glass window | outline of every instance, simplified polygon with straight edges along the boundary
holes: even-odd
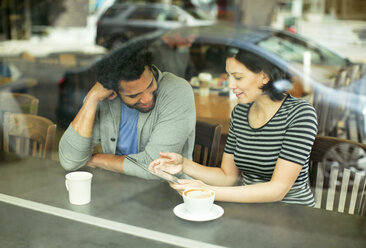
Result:
[[[102,18],[110,18],[114,17],[119,14],[122,13],[127,10],[127,7],[120,7],[116,8],[110,7],[112,8],[107,9],[105,13],[102,16]]]
[[[290,36],[277,33],[268,38],[257,43],[258,46],[263,48],[273,53],[286,60],[291,62],[302,63],[303,61],[304,52],[310,51],[311,55],[311,63],[318,64],[328,65],[332,66],[336,66],[340,68],[346,66],[347,64],[345,59],[319,46],[315,46],[310,43],[294,38]]]
[[[317,218],[325,224],[317,229],[334,222],[352,230],[346,240],[352,248],[363,242],[365,221],[342,214],[331,214],[306,207],[278,203],[268,204],[226,203],[217,195],[217,205],[226,210],[222,220],[197,224],[180,221],[174,214],[186,212],[182,201],[168,183],[118,174],[122,170],[144,177],[132,164],[115,154],[115,149],[124,132],[133,133],[139,144],[138,153],[130,155],[146,166],[163,151],[183,152],[185,157],[198,159],[192,152],[209,154],[208,150],[197,147],[200,135],[216,137],[201,130],[195,120],[213,124],[220,138],[213,147],[217,147],[217,161],[209,163],[210,157],[201,162],[220,167],[225,147],[235,155],[224,156],[225,164],[238,185],[268,181],[279,156],[303,165],[298,181],[314,188],[317,175],[332,175],[326,170],[314,170],[325,158],[337,166],[345,161],[358,171],[366,172],[366,66],[360,62],[366,62],[366,20],[354,22],[344,16],[338,19],[333,16],[343,10],[330,6],[337,2],[366,2],[362,0],[335,1],[317,0],[281,0],[284,11],[266,19],[272,28],[274,17],[285,26],[281,30],[238,25],[248,20],[240,20],[239,11],[245,10],[248,17],[260,18],[270,4],[243,6],[249,1],[217,0],[165,1],[127,0],[79,0],[75,1],[55,0],[3,0],[0,7],[0,248],[12,243],[15,248],[30,243],[47,246],[47,239],[34,239],[33,233],[45,232],[44,237],[54,237],[53,233],[62,233],[56,241],[60,248],[64,241],[76,242],[85,240],[79,233],[97,233],[89,244],[102,244],[108,236],[109,244],[131,243],[131,247],[158,247],[167,246],[164,235],[181,237],[182,242],[192,240],[198,244],[240,246],[244,239],[238,235],[222,234],[218,239],[216,233],[232,223],[229,233],[234,229],[273,235],[273,230],[290,233],[273,239],[275,248],[293,243],[294,234],[306,241]],[[294,105],[272,103],[259,89],[266,78],[261,71],[255,76],[231,60],[225,69],[228,52],[237,52],[239,48],[243,57],[254,66],[262,64],[247,54],[264,58],[280,70],[271,70],[266,74],[275,78],[273,84],[276,89],[287,90],[293,97],[287,97]],[[93,174],[91,205],[81,206],[70,205],[64,177],[70,170],[87,171]],[[29,200],[32,206],[73,216],[99,218],[99,226],[87,225],[87,232],[73,232],[81,223],[61,218],[61,228],[70,222],[74,229],[57,229],[58,220],[41,211],[27,219],[19,210],[29,206]],[[134,74],[146,68],[136,66],[143,60],[150,60],[150,55],[141,55],[135,60],[127,56],[144,49],[146,45],[152,53],[152,63],[162,74],[153,69],[142,76]],[[334,238],[340,245],[344,236],[316,230],[318,234],[313,242],[316,248]],[[306,7],[315,2],[327,2],[323,21],[314,13],[307,13]],[[149,237],[119,233],[118,223],[139,229]],[[121,111],[122,101],[141,112],[134,120]],[[329,143],[318,143],[319,152],[310,151],[316,130],[319,138],[330,136]],[[337,137],[345,140],[353,146],[327,150]],[[270,121],[255,132],[247,125],[262,123],[257,117],[267,116]],[[259,235],[251,235],[252,247],[259,247],[266,241]],[[303,15],[295,17],[292,3],[303,4]],[[284,105],[279,114],[281,119],[264,112]],[[37,225],[32,234],[33,220],[38,220],[41,215],[46,225]],[[117,229],[103,233],[113,220]],[[1,225],[16,216],[14,225]],[[340,183],[336,182],[335,197],[339,196]],[[158,240],[150,235],[149,228],[159,235]],[[219,183],[234,183],[232,176]],[[302,160],[292,159],[306,150]],[[133,120],[126,126],[120,125],[121,120]],[[304,58],[310,58],[310,68],[304,65]],[[366,182],[363,176],[356,184],[364,186]],[[289,19],[292,26],[288,31],[299,33],[285,32]],[[191,244],[175,244],[176,239],[168,238],[174,246]],[[305,188],[298,184],[291,193]],[[257,11],[249,11],[245,7],[259,7]],[[349,173],[349,181],[355,182],[356,177]],[[336,37],[330,46],[327,37]],[[362,145],[362,152],[353,145],[357,143]],[[289,148],[283,153],[272,152],[281,149]],[[330,184],[324,181],[323,186],[330,190]],[[288,136],[284,139],[276,135],[282,133]],[[264,201],[276,201],[281,199],[276,197]],[[202,180],[208,184],[219,184],[212,181]],[[134,46],[137,41],[143,41],[141,46]],[[18,127],[25,128],[10,135]],[[250,180],[242,180],[246,172]],[[278,192],[273,196],[281,196],[286,192]],[[15,206],[6,201],[13,198]],[[46,120],[42,129],[40,119]],[[317,163],[307,165],[308,159]],[[325,155],[314,161],[316,155]],[[360,206],[361,198],[354,204]],[[36,209],[26,209],[27,214]],[[168,6],[161,2],[172,2]],[[347,181],[346,173],[341,176]],[[107,60],[111,63],[98,63]]]
[[[178,12],[171,8],[167,9],[164,9],[165,19],[163,20],[172,21],[180,21],[180,14],[179,16]],[[181,18],[183,18],[182,16]]]
[[[128,19],[133,20],[157,20],[159,16],[161,13],[154,8],[139,7],[129,15]]]
[[[278,56],[288,62],[298,70],[303,70],[304,66],[304,56],[308,56],[313,78],[320,82],[326,83],[328,86],[335,78],[340,70],[348,65],[348,60],[343,58],[332,52],[314,43],[305,41],[292,37],[292,36],[279,33],[276,33],[271,36],[257,43],[258,46]]]

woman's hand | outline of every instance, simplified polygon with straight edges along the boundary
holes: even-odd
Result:
[[[170,185],[173,189],[177,190],[179,194],[182,194],[185,189],[190,188],[205,188],[209,187],[208,185],[199,180],[185,179],[180,179],[179,178],[178,183],[171,183]]]
[[[162,171],[166,172],[172,175],[177,174],[183,171],[183,163],[184,159],[183,158],[180,154],[174,153],[159,153],[160,156],[161,157],[151,162],[149,166],[149,170],[158,173]]]

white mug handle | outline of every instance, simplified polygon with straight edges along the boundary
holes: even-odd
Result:
[[[67,182],[67,178],[65,181],[65,185],[68,191],[69,191],[69,188]]]

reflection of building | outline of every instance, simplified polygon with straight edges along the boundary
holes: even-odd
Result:
[[[303,13],[309,13],[328,14],[333,16],[338,19],[347,19],[362,20],[366,20],[366,0],[290,0],[284,1],[278,1],[286,3],[299,2],[303,2]]]
[[[16,39],[22,37],[30,37],[31,18],[30,13],[30,0],[23,0],[25,1],[17,0],[2,0],[0,6],[0,39],[7,39],[13,37]]]
[[[297,15],[300,10],[300,14],[309,14],[332,15],[335,19],[341,19],[366,20],[366,0],[268,0],[268,3],[273,2],[277,2],[277,7],[274,9],[287,10],[291,12],[292,6],[296,5],[297,13]],[[245,13],[242,13],[249,7],[253,10],[246,14],[248,19],[248,15],[252,15],[255,17],[262,14],[263,10],[258,0],[217,0],[219,11],[219,18],[230,21],[234,21],[240,23]]]
[[[294,30],[296,33],[297,26],[297,22],[302,20],[313,21],[320,21],[325,19],[334,21],[349,20],[355,20],[366,21],[366,0],[279,0],[273,16],[272,17],[272,27],[288,29],[290,31]]]
[[[63,27],[70,26],[85,26],[88,13],[88,8],[89,0],[1,0],[0,9],[0,40],[9,39],[29,39],[32,33],[43,33],[48,26],[59,26]]]
[[[0,0],[0,40],[9,39],[28,39],[32,33],[42,33],[50,26],[59,26],[63,27],[74,26],[85,26],[89,12],[93,13],[105,0]],[[279,5],[284,6],[290,6],[295,2],[300,3],[302,13],[328,14],[340,19],[366,20],[366,0],[278,0]],[[193,0],[189,1],[183,0],[135,0],[132,2],[164,2],[179,5],[185,8],[194,8],[198,6],[200,10],[206,9],[208,13],[213,10],[217,12],[219,19],[229,21],[240,22],[240,8],[242,4],[251,2],[254,6],[257,0]],[[115,2],[128,2],[128,0],[115,0]],[[251,14],[256,15],[261,12],[255,11]]]
[[[326,4],[326,11],[330,11],[328,12],[333,15],[340,19],[349,19],[366,20],[366,1],[364,0],[325,0]]]

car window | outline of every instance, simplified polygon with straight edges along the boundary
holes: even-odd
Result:
[[[183,77],[189,81],[193,76],[197,76],[201,72],[206,72],[212,74],[213,77],[218,77],[225,72],[225,55],[226,45],[212,44],[205,42],[193,42],[190,46],[186,45],[182,46],[181,40],[175,39],[176,44],[168,44],[161,39],[159,39],[150,46],[150,50],[153,52],[154,62],[162,71],[169,71],[179,76]]]
[[[125,7],[121,7],[115,8],[117,7],[112,7],[106,10],[106,11],[102,16],[101,18],[103,19],[104,18],[110,18],[114,17],[119,14],[122,13],[127,10],[127,6]]]
[[[159,13],[155,8],[139,7],[130,14],[127,19],[134,20],[156,20],[158,17]]]
[[[181,18],[180,16],[175,10],[170,8],[171,9],[163,9],[163,11],[161,11],[161,14],[163,14],[165,18],[164,19],[164,20],[171,21],[180,21],[180,18],[185,19],[181,15]]]
[[[280,33],[276,33],[267,38],[256,43],[258,46],[278,56],[291,64],[297,70],[303,70],[304,56],[305,52],[310,53],[311,63],[311,70],[313,78],[322,82],[330,82],[334,80],[338,72],[343,68],[347,66],[348,61],[337,55],[318,45],[312,44],[285,34]]]
[[[0,78],[3,77],[11,77],[11,74],[10,67],[1,61],[0,62]]]
[[[168,8],[162,7],[164,8],[155,8],[141,7],[139,8],[138,8],[129,15],[128,19],[135,20],[144,20],[165,21],[178,21],[180,20],[180,16],[177,11],[172,8],[166,7]]]
[[[200,20],[210,20],[214,19],[201,11],[196,9],[197,8],[191,8],[189,9],[185,9],[185,11],[189,13],[189,15],[193,16],[195,19]]]
[[[306,42],[292,37],[279,34],[274,34],[274,35],[257,43],[258,46],[267,50],[290,62],[303,63],[303,57],[305,52],[311,52],[311,63],[313,64],[335,66],[342,67],[347,65],[347,62],[342,58],[334,54],[329,51],[318,46],[313,46]]]
[[[225,52],[226,46],[222,45],[205,43],[195,43],[191,46],[190,53],[193,63],[198,71],[210,72],[213,76],[217,76],[225,72]]]

